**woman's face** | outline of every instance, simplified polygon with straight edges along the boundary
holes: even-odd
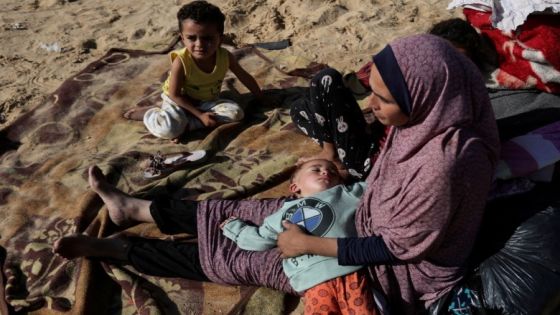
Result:
[[[372,91],[372,92],[368,100],[368,104],[376,117],[382,124],[389,126],[401,126],[407,123],[409,119],[408,116],[403,113],[385,84],[375,64],[372,63],[369,81]]]

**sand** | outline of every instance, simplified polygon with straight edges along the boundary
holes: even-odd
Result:
[[[37,106],[65,80],[104,54],[109,48],[116,47],[132,49],[158,50],[167,46],[177,33],[176,13],[179,7],[189,1],[170,0],[164,1],[101,0],[97,1],[73,0],[4,0],[0,13],[0,130],[6,127],[19,116]],[[442,0],[224,0],[211,2],[219,6],[226,15],[226,33],[238,45],[291,39],[292,45],[285,52],[304,56],[344,71],[355,70],[392,39],[403,35],[425,32],[435,22],[461,14],[446,10],[448,1]]]
[[[0,17],[0,132],[23,114],[38,106],[66,80],[106,53],[108,49],[115,47],[131,49],[160,50],[166,47],[177,35],[176,11],[189,0],[94,0],[2,0]],[[445,10],[449,0],[211,0],[226,13],[226,34],[238,45],[289,39],[293,45],[285,50],[287,54],[299,55],[344,71],[356,70],[392,39],[405,35],[424,32],[434,23],[461,14]]]

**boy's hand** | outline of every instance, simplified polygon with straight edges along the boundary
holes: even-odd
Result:
[[[198,118],[202,123],[205,127],[212,127],[216,125],[217,123],[215,119],[214,118],[214,113],[210,112],[203,112]]]
[[[233,216],[231,217],[230,217],[224,221],[219,225],[219,227],[222,231],[224,229],[225,225],[232,221],[237,219],[238,218]]]

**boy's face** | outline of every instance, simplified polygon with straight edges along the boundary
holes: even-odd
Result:
[[[185,19],[182,24],[181,36],[182,42],[195,60],[205,60],[213,57],[217,50],[221,46],[222,35],[219,31],[217,25],[210,23],[200,24],[190,19]]]
[[[307,197],[319,192],[329,189],[341,183],[341,179],[338,171],[336,167],[332,162],[325,160],[321,160],[313,160],[306,162],[301,166],[290,185],[290,189],[292,193],[295,193],[302,197]]]

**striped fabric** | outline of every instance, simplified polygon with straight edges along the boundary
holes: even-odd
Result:
[[[560,121],[559,121],[533,131],[525,135],[519,136],[509,140],[502,144],[500,160],[497,167],[495,175],[495,179],[508,179],[517,177],[526,176],[550,166],[560,160]]]

